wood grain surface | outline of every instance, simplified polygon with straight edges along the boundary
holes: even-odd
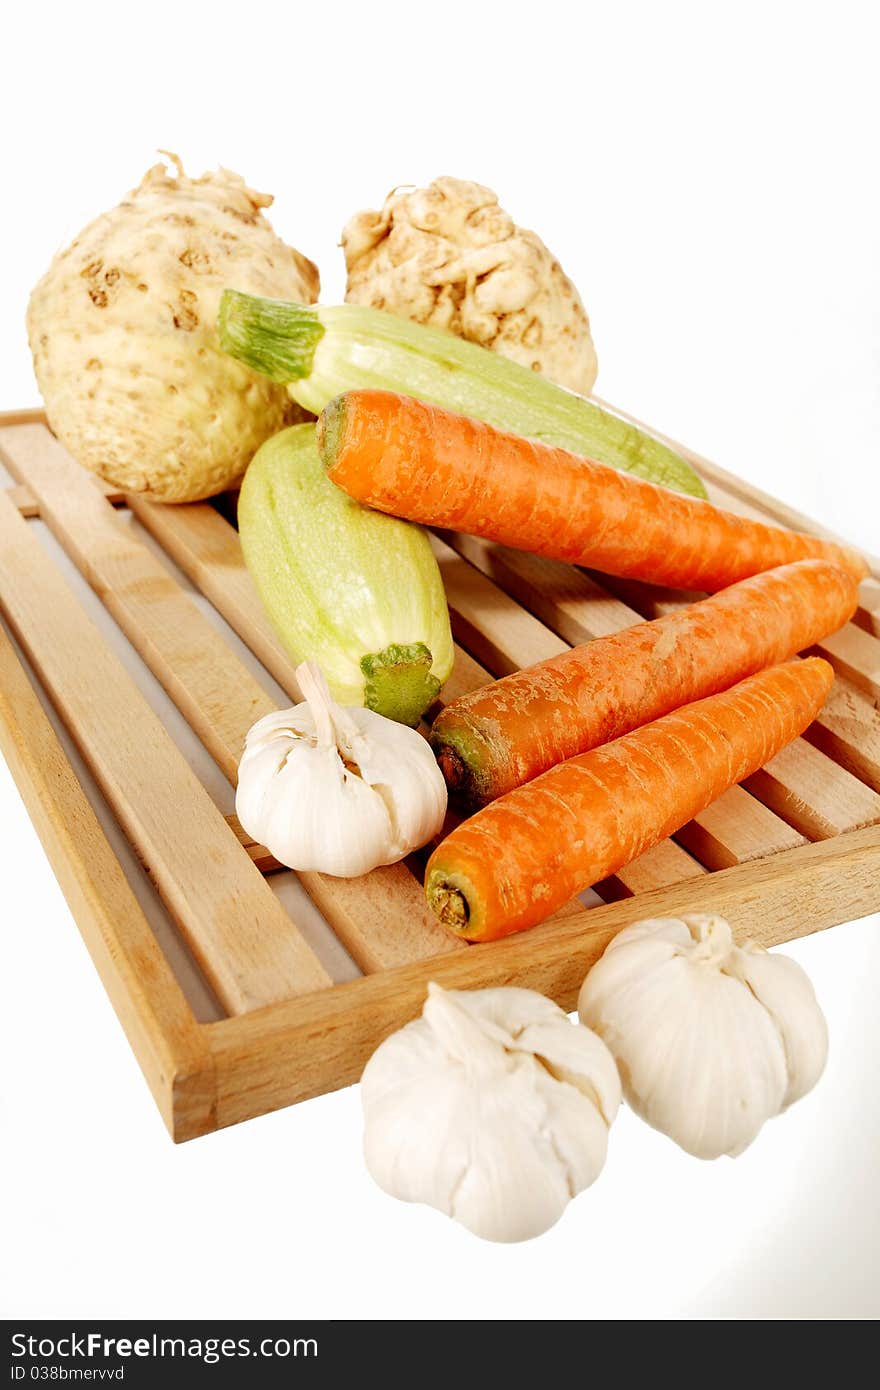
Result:
[[[0,626],[0,745],[70,908],[167,1127],[176,1139],[186,1139],[214,1127],[213,1065],[204,1031],[197,1023],[127,879],[4,630]]]
[[[219,999],[233,1013],[330,985],[330,978],[308,947],[166,731],[74,597],[36,536],[5,496],[0,496],[0,602],[8,622],[56,705],[89,766]]]

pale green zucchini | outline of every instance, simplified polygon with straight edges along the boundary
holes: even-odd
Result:
[[[402,723],[416,724],[452,670],[454,651],[442,578],[425,532],[416,526],[359,506],[328,480],[315,445],[315,425],[301,424],[284,430],[261,445],[246,473],[239,500],[239,530],[245,561],[270,617],[295,662],[311,659],[319,664],[336,699],[343,704],[364,706]]]
[[[662,441],[594,401],[571,392],[520,365],[447,332],[417,324],[384,311],[356,305],[308,306],[260,298],[227,289],[222,296],[218,327],[222,348],[255,370],[287,386],[291,397],[306,409],[318,415],[332,398],[350,389],[382,389],[412,396],[485,422],[501,430],[541,440],[681,492],[706,498],[705,486],[689,462]]]

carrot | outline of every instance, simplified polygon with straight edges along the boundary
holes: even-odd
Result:
[[[394,393],[358,389],[329,402],[318,424],[318,444],[331,479],[354,499],[377,510],[428,525],[464,531],[537,554],[674,587],[715,591],[756,573],[810,556],[827,558],[861,579],[868,572],[863,558],[850,548],[727,513],[704,501],[675,493],[637,477],[556,448],[499,431],[488,425]]]
[[[455,699],[437,716],[430,738],[449,788],[468,806],[481,806],[564,760],[616,738],[683,705],[725,689],[737,681],[806,649],[850,619],[859,601],[856,580],[824,560],[803,560],[753,577],[669,615],[587,643]]]
[[[675,711],[608,744],[556,765],[533,781],[508,793],[454,829],[432,854],[427,865],[425,887],[429,903],[441,921],[462,938],[473,941],[493,940],[531,927],[551,915],[579,891],[602,880],[684,825],[728,788],[752,774],[805,729],[821,708],[833,682],[832,668],[818,657],[772,667],[725,691]]]

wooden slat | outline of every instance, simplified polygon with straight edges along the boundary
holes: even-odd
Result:
[[[802,739],[783,748],[763,769],[745,781],[745,786],[776,813],[797,826],[811,839],[822,839],[880,822],[880,796],[843,768],[839,767],[817,748]]]
[[[436,536],[431,536],[431,543],[439,565],[449,605],[454,635],[463,646],[497,677],[563,652],[568,645],[461,557],[447,543]]]
[[[0,746],[31,816],[66,899],[166,1125],[176,1139],[186,1139],[214,1128],[213,1068],[204,1037],[127,878],[6,635],[0,627]]]
[[[738,863],[747,863],[805,843],[804,835],[795,830],[741,785],[731,787],[694,820],[677,832],[676,838],[702,863],[712,870],[726,869]]]
[[[25,424],[39,423],[47,425],[46,413],[43,406],[0,412],[0,426],[9,427]]]
[[[32,490],[26,484],[18,484],[7,489],[7,495],[23,517],[32,518],[40,514],[39,504]],[[106,499],[114,505],[121,505],[124,501],[124,494],[119,490],[97,478],[93,477],[93,481]]]
[[[162,546],[192,583],[214,606],[295,703],[301,699],[291,660],[267,618],[253,583],[243,563],[240,544],[234,528],[208,503],[180,506],[163,506],[132,494],[126,499],[135,516]]]
[[[453,671],[443,686],[437,704],[428,713],[431,722],[439,709],[456,698],[491,682],[493,678],[489,672],[460,647],[456,644]]]
[[[435,546],[453,614],[453,625],[461,639],[482,643],[494,672],[499,675],[557,654],[573,643],[584,642],[641,622],[643,616],[618,598],[611,598],[597,581],[572,567],[550,560],[522,564],[520,555],[469,536],[449,535],[448,542],[435,538]],[[741,788],[731,788],[715,805],[708,808],[674,837],[709,868],[722,868],[800,845],[804,834],[770,812]],[[539,603],[554,632],[517,605],[513,598],[499,591],[513,581],[517,599],[532,609]],[[622,871],[618,877],[637,885],[633,891],[643,891],[645,869],[651,870],[651,860]],[[555,634],[564,627],[565,642]],[[498,615],[505,617],[502,629]],[[484,636],[484,625],[492,630]]]
[[[607,901],[616,901],[688,880],[705,876],[706,869],[674,840],[668,839],[650,849],[608,879],[594,886],[598,895]]]
[[[403,863],[378,868],[362,878],[345,880],[317,874],[301,874],[300,879],[320,910],[329,918],[331,911],[334,930],[365,972],[389,970],[406,963],[440,958],[468,947],[440,926],[427,904],[422,885]]]
[[[880,793],[880,712],[874,702],[843,680],[837,679],[818,720],[805,732],[804,737],[847,770],[876,791]]]
[[[247,731],[258,718],[276,708],[275,702],[148,548],[133,536],[83,472],[42,426],[27,426],[0,432],[0,447],[11,468],[27,476],[47,523],[99,595],[230,781],[234,782]],[[416,945],[424,956],[462,948],[460,943],[437,924],[416,881],[404,864],[382,871],[382,912],[370,908],[380,898],[364,889],[364,911],[351,911],[351,885],[311,872],[298,877],[362,968],[385,968],[413,959]],[[185,513],[191,509],[183,507],[166,510]],[[219,518],[236,542],[235,532]]]
[[[6,489],[6,496],[24,518],[32,518],[39,515],[39,509],[37,501],[30,489],[24,485],[16,485]]]
[[[880,582],[870,577],[862,583],[860,590],[860,607],[855,616],[854,622],[875,637],[880,637]]]
[[[479,538],[457,533],[442,532],[437,535],[444,543],[476,568],[563,640],[563,644],[576,645],[592,638],[612,634],[643,619],[578,567],[489,543]]]
[[[866,694],[875,702],[880,702],[880,640],[851,623],[838,632],[824,639],[815,649],[834,666],[836,672],[847,680],[852,686]]]
[[[417,1015],[424,1003],[427,977],[457,989],[512,985],[536,989],[555,999],[565,1010],[573,1009],[583,977],[617,931],[633,919],[634,905],[623,902],[596,907],[551,926],[544,925],[502,941],[478,946],[432,964],[430,972],[413,966],[347,983],[323,994],[281,1005],[258,1015],[205,1025],[216,1066],[218,1124],[226,1125],[357,1081],[370,1054],[387,1035]],[[737,939],[772,946],[860,917],[880,907],[880,828],[875,827],[719,872],[712,877],[712,909],[731,920]],[[704,880],[694,879],[646,893],[637,905],[639,916],[672,916],[705,909]]]
[[[253,839],[243,828],[235,814],[225,816],[226,821],[254,864],[265,874],[281,870],[284,866],[270,853],[266,847]]]
[[[129,838],[146,865],[162,897],[220,1001],[234,1013],[332,983],[244,851],[189,766],[76,599],[32,531],[6,497],[0,496],[0,591],[6,616]]]
[[[35,425],[0,431],[0,451],[10,467],[26,477],[40,507],[41,516],[119,624],[225,774],[234,784],[246,733],[253,723],[276,708],[276,704],[146,545],[140,543],[92,483],[90,475],[77,465],[43,426]]]

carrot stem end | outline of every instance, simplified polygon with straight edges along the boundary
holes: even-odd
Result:
[[[433,877],[425,887],[430,906],[441,923],[452,931],[460,934],[466,931],[471,916],[467,900],[462,891],[441,877]]]

